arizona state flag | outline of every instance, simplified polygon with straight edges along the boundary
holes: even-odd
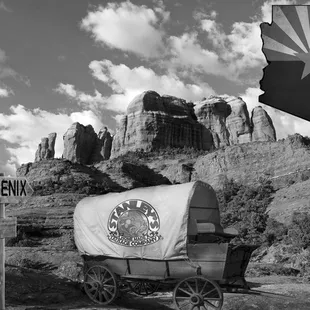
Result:
[[[263,70],[264,74],[260,84],[261,90],[266,92],[259,97],[260,102],[310,121],[310,25],[309,21],[310,13],[310,7],[305,5],[272,5],[272,23],[263,23],[260,25],[261,29],[261,35],[263,42],[263,46],[262,50],[267,60],[268,64]]]

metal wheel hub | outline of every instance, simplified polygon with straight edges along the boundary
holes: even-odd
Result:
[[[194,294],[190,297],[190,301],[192,305],[197,306],[202,306],[204,304],[203,301],[203,297],[199,294]]]

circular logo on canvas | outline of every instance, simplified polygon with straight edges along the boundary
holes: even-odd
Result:
[[[128,200],[121,203],[114,208],[111,213],[108,220],[108,227],[109,233],[108,237],[110,241],[123,246],[143,246],[155,243],[162,238],[159,234],[160,222],[159,217],[155,209],[147,202],[140,200]]]

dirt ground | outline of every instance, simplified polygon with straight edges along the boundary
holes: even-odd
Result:
[[[115,304],[105,307],[99,306],[91,301],[80,289],[80,285],[76,282],[60,278],[49,272],[18,267],[6,266],[6,310],[21,310],[40,309],[44,310],[95,309],[141,310],[145,309],[154,310],[162,310],[175,309],[172,300],[172,292],[159,292],[147,297],[140,297],[130,293],[124,293],[116,300]],[[310,283],[300,278],[294,277],[268,276],[270,277],[247,278],[248,283],[253,290],[257,290],[281,294],[293,297],[290,301],[281,297],[275,298],[262,296],[239,294],[224,294],[224,303],[223,310],[273,310],[282,309],[303,310],[310,309]]]

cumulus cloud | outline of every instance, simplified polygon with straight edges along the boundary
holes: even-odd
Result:
[[[113,94],[107,99],[105,108],[119,112],[125,112],[130,101],[137,95],[146,90],[154,90],[161,94],[167,94],[172,95],[189,100],[196,100],[215,93],[213,89],[206,83],[194,84],[184,83],[179,77],[172,73],[162,75],[158,75],[151,69],[143,67],[143,66],[131,68],[123,64],[116,65],[108,60],[104,60],[100,61],[92,61],[89,66],[92,73],[93,77],[108,85],[113,90]]]
[[[0,97],[7,97],[11,95],[14,95],[14,92],[12,90],[5,86],[3,86],[1,87],[0,85]]]
[[[103,125],[100,119],[91,111],[74,112],[69,115],[52,113],[38,108],[33,110],[27,110],[23,105],[17,105],[10,108],[11,114],[6,114],[0,113],[0,139],[5,140],[8,146],[6,149],[9,153],[11,159],[6,163],[9,167],[13,167],[17,168],[21,163],[33,162],[36,150],[40,142],[42,137],[46,137],[50,132],[56,132],[57,136],[55,148],[55,157],[61,157],[63,150],[63,141],[62,137],[69,127],[75,122],[79,122],[84,125],[91,124],[97,133]]]
[[[104,106],[106,99],[98,90],[95,90],[94,95],[88,94],[84,92],[75,89],[75,86],[71,84],[67,84],[59,83],[57,87],[53,90],[58,93],[66,95],[67,97],[68,98],[75,101],[82,107],[91,109],[93,112],[97,112],[101,110]]]
[[[133,52],[141,56],[150,57],[159,56],[164,49],[163,37],[164,33],[162,26],[169,18],[169,12],[165,11],[163,4],[160,0],[157,5],[153,10],[144,5],[138,6],[128,1],[120,3],[109,3],[105,6],[100,5],[94,10],[88,12],[87,16],[82,19],[81,24],[81,28],[91,34],[95,41],[103,44],[111,48],[115,48],[124,51]]]
[[[258,98],[263,92],[258,88],[248,88],[244,93],[239,95],[247,104],[248,109],[250,114],[255,106],[262,106],[270,116],[273,122],[277,135],[277,139],[285,138],[289,135],[296,133],[299,133],[304,136],[310,136],[310,122],[281,111],[259,102]]]
[[[194,72],[198,71],[203,73],[207,73],[217,75],[225,76],[229,78],[231,76],[227,72],[227,66],[220,60],[219,55],[215,52],[202,47],[198,39],[197,40],[198,32],[192,32],[190,33],[185,33],[180,36],[171,36],[169,39],[169,43],[171,46],[171,52],[172,56],[167,63],[178,68],[184,68]]]
[[[217,21],[217,11],[195,10],[193,13],[194,19],[198,22],[199,28],[190,32],[185,32],[178,36],[171,36],[168,40],[171,50],[171,54],[169,59],[165,64],[171,63],[178,66],[187,67],[189,74],[196,71],[208,74],[223,76],[233,81],[254,84],[261,78],[261,73],[256,70],[267,65],[262,49],[262,43],[260,29],[260,23],[265,22],[271,22],[271,15],[272,5],[279,4],[293,4],[297,1],[274,0],[270,1],[265,1],[260,8],[260,12],[256,16],[252,16],[252,22],[237,21],[232,24],[230,32],[225,31],[223,25]],[[197,39],[200,36],[205,36],[206,40]]]
[[[136,96],[146,90],[153,90],[163,94],[173,95],[188,100],[197,100],[215,93],[215,91],[206,83],[192,84],[183,82],[178,76],[172,73],[162,75],[158,75],[152,70],[143,66],[131,68],[123,64],[116,65],[108,60],[92,61],[89,65],[90,70],[93,77],[107,85],[113,90],[111,96],[104,96],[96,89],[94,95],[87,94],[75,89],[74,85],[60,83],[54,91],[65,95],[69,98],[75,100],[79,105],[97,112],[103,109],[108,109],[117,112],[125,112],[130,101]]]

